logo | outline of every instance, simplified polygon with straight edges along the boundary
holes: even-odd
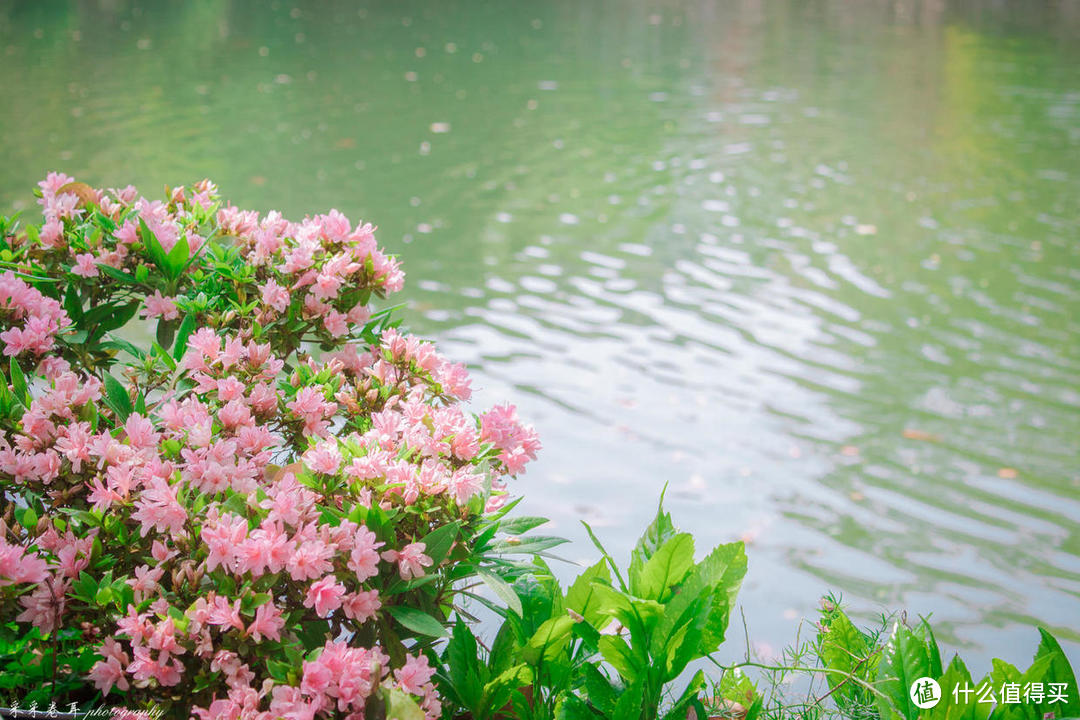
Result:
[[[929,677],[921,677],[913,682],[909,691],[909,696],[914,704],[921,709],[927,709],[935,707],[941,699],[941,689],[937,681]]]

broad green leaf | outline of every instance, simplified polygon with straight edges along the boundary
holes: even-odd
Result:
[[[133,410],[132,402],[125,387],[108,372],[103,374],[106,397],[110,406],[116,414],[120,422],[125,422]]]
[[[705,686],[706,682],[704,672],[700,670],[697,671],[681,694],[674,702],[664,715],[664,720],[684,720],[688,715],[687,711],[692,702],[697,699],[701,691]]]
[[[663,511],[663,497],[661,497],[656,516],[639,539],[631,555],[631,561],[629,571],[631,579],[640,572],[645,563],[671,538],[675,535],[676,531],[669,513]]]
[[[141,360],[145,357],[145,353],[139,348],[129,341],[109,334],[109,340],[100,343],[100,347],[104,349],[111,349],[122,350]]]
[[[386,720],[425,720],[425,713],[416,703],[413,698],[402,690],[396,687],[382,690],[385,694],[386,704]]]
[[[112,267],[103,263],[98,263],[97,268],[106,275],[125,284],[140,285],[139,281],[132,275]]]
[[[167,255],[154,234],[149,228],[143,219],[139,218],[140,235],[146,248],[147,253],[155,265],[169,278]]]
[[[498,524],[498,531],[509,535],[520,535],[525,533],[549,522],[548,518],[525,516],[508,519]]]
[[[188,313],[183,320],[177,332],[176,339],[176,343],[173,349],[173,356],[176,361],[180,361],[183,357],[187,349],[188,342],[191,335],[195,331],[196,318],[194,313]]]
[[[115,307],[98,321],[93,336],[98,337],[107,332],[118,329],[126,325],[134,316],[139,306],[139,302],[133,302]]]
[[[626,681],[639,677],[643,672],[645,667],[622,637],[610,635],[601,636],[599,646],[601,655],[619,674]]]
[[[503,601],[510,610],[521,617],[523,613],[522,603],[520,598],[511,586],[503,579],[491,571],[481,567],[477,567],[476,571],[477,575],[481,580],[499,599]]]
[[[897,622],[889,639],[883,649],[874,683],[884,696],[876,698],[881,720],[900,718],[907,720],[916,720],[920,712],[909,692],[914,681],[922,677],[937,675],[931,672],[931,654],[921,630],[913,630]]]
[[[674,631],[666,635],[660,644],[655,641],[656,633],[654,633],[653,652],[656,657],[663,660],[664,673],[663,678],[665,682],[673,680],[684,670],[689,662],[703,656],[700,650],[702,637],[711,607],[712,593],[707,593],[697,597],[688,607],[681,621],[674,627]]]
[[[448,673],[460,702],[471,710],[478,708],[483,704],[484,689],[481,681],[478,649],[475,637],[465,622],[458,620],[454,626],[451,639],[447,645],[445,659]]]
[[[596,594],[593,585],[595,581],[610,586],[610,574],[606,562],[602,560],[581,573],[568,590],[566,596],[566,607],[578,613],[591,625],[599,627],[603,617],[600,600]]]
[[[161,346],[163,355],[171,362],[173,362],[172,356],[168,354],[166,349],[171,346],[177,326],[175,321],[170,321],[162,317],[158,322],[155,335],[157,343]]]
[[[1064,693],[1067,699],[1066,703],[1044,704],[1040,707],[1040,713],[1053,712],[1057,718],[1080,717],[1080,691],[1075,674],[1063,650],[1050,632],[1043,628],[1039,628],[1041,641],[1035,656],[1035,663],[1044,658],[1049,658],[1049,667],[1041,677],[1032,677],[1031,682],[1057,683],[1066,685]]]
[[[868,650],[865,639],[862,634],[851,622],[845,613],[838,610],[831,621],[827,630],[821,635],[818,654],[825,668],[866,678],[870,676],[866,668]],[[840,703],[853,701],[859,694],[860,686],[844,676],[829,672],[826,676],[834,697]]]
[[[186,235],[181,233],[176,243],[168,253],[165,259],[167,273],[170,279],[174,279],[178,277],[186,266],[190,255],[190,247]]]
[[[617,701],[612,717],[619,720],[636,718],[640,717],[644,702],[645,684],[643,678],[634,682],[630,682]]]
[[[436,638],[449,636],[446,629],[435,617],[418,609],[405,606],[389,606],[384,608],[397,622],[407,629],[415,633]]]
[[[457,537],[459,529],[459,522],[454,522],[443,525],[429,533],[420,540],[425,546],[425,553],[433,562],[432,568],[437,568],[447,556]]]
[[[31,403],[30,395],[25,377],[22,370],[15,357],[10,357],[10,372],[12,383],[12,389],[15,396],[24,406],[29,407]]]
[[[735,605],[738,591],[747,569],[747,559],[742,541],[716,547],[697,567],[695,572],[700,573],[701,581],[711,583],[716,590],[713,595],[711,611],[702,638],[702,654],[714,652],[724,639],[729,622],[730,614]]]
[[[589,702],[591,703],[609,718],[617,701],[617,695],[609,680],[605,677],[596,664],[590,662],[583,665],[582,670],[584,685]]]
[[[992,707],[988,704],[979,704],[977,694],[973,692],[969,694],[965,693],[965,689],[975,690],[970,672],[957,654],[938,681],[942,694],[941,701],[935,706],[922,711],[923,720],[983,720]]]
[[[535,657],[530,657],[532,653],[522,653],[527,661],[550,661],[566,648],[572,637],[571,632],[574,622],[569,616],[563,615],[558,617],[551,618],[544,622],[532,636],[527,643],[528,647],[539,651]]]
[[[694,563],[694,544],[692,536],[687,533],[681,533],[667,540],[645,563],[637,574],[630,572],[630,588],[632,593],[639,597],[659,601],[665,600],[671,587],[681,582]]]

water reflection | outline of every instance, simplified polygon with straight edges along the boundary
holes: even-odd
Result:
[[[753,634],[777,648],[795,634],[791,617],[811,612],[816,594],[838,588],[867,617],[886,605],[936,617],[945,641],[983,663],[990,653],[1025,661],[1035,641],[1019,624],[1040,621],[1078,648],[1080,485],[1080,326],[1077,195],[1080,190],[1080,23],[1074,5],[918,2],[634,2],[280,4],[271,11],[242,1],[152,5],[88,2],[69,8],[0,3],[0,30],[10,111],[0,118],[7,158],[0,170],[0,206],[27,203],[27,188],[48,169],[61,168],[95,184],[133,181],[146,188],[212,175],[236,203],[302,215],[332,206],[380,223],[380,240],[405,257],[411,324],[475,367],[480,403],[514,397],[543,433],[545,455],[520,485],[529,511],[552,516],[556,531],[581,540],[578,518],[599,526],[624,556],[666,482],[673,512],[707,544],[742,537],[751,543],[751,574],[743,597]]]

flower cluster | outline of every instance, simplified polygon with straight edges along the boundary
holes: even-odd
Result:
[[[396,261],[377,248],[371,225],[354,226],[338,211],[297,222],[220,206],[212,182],[167,192],[167,202],[145,200],[132,188],[104,192],[52,173],[40,186],[46,220],[41,228],[2,237],[20,269],[0,276],[0,340],[8,357],[34,356],[26,376],[16,362],[0,390],[0,606],[38,638],[44,652],[59,652],[48,638],[95,649],[84,675],[100,693],[161,704],[183,697],[200,719],[362,717],[371,702],[411,702],[432,719],[441,712],[428,659],[432,623],[445,623],[456,587],[451,558],[466,554],[485,516],[506,500],[505,477],[519,473],[540,447],[535,434],[505,405],[476,417],[461,405],[471,394],[467,372],[425,343],[392,327],[388,313],[370,313],[369,299],[400,288],[404,278]],[[143,350],[113,333],[135,316],[157,320],[156,344]]]

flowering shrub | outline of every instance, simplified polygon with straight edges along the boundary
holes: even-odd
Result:
[[[510,587],[499,577],[496,534],[508,475],[519,473],[540,447],[536,436],[507,405],[474,417],[460,405],[471,396],[467,372],[424,342],[398,331],[387,310],[372,314],[369,303],[403,287],[399,263],[377,248],[372,225],[355,226],[337,211],[299,221],[222,206],[212,182],[166,191],[165,201],[148,201],[130,187],[106,192],[52,173],[39,187],[45,222],[21,229],[11,220],[0,221],[0,343],[8,371],[0,386],[0,647],[9,658],[0,689],[47,687],[47,697],[90,703],[99,692],[127,707],[161,706],[170,714],[214,718],[400,717],[439,717],[431,642],[442,635],[462,579],[476,575],[505,597]]]

